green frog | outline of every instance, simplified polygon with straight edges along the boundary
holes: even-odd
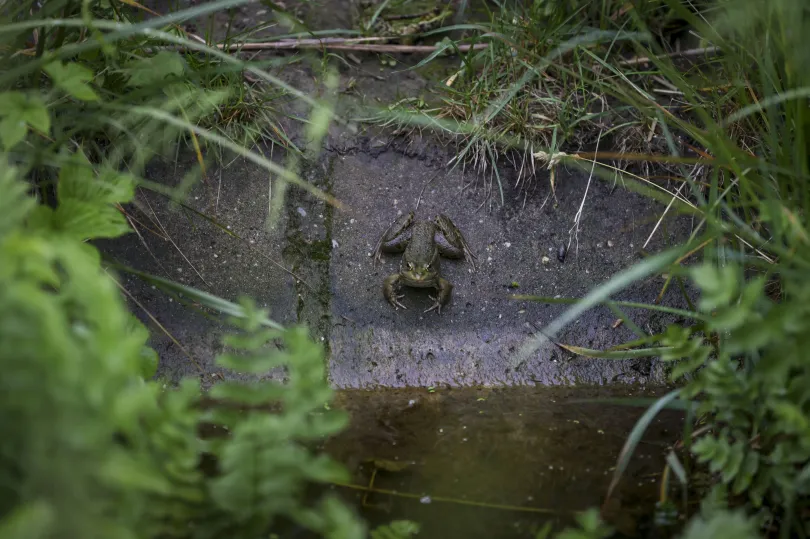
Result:
[[[391,253],[404,253],[400,265],[400,271],[385,278],[383,284],[383,295],[395,309],[406,308],[399,300],[405,295],[397,294],[400,284],[417,288],[436,288],[437,292],[436,297],[431,297],[434,303],[425,313],[435,310],[439,315],[442,308],[449,302],[453,285],[440,275],[440,256],[458,259],[463,257],[475,269],[475,256],[470,249],[462,233],[447,216],[440,214],[432,221],[416,221],[412,211],[397,218],[382,235],[375,248],[375,261],[380,262],[382,252]]]
[[[423,0],[394,0],[386,3],[378,14],[381,0],[359,0],[358,4],[360,12],[360,26],[363,31],[380,37],[401,37],[404,44],[411,44],[414,36],[438,28],[450,17],[455,13],[455,2],[448,2],[438,6],[435,1]]]

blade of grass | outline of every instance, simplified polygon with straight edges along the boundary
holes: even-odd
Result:
[[[611,497],[628,466],[634,452],[638,444],[641,440],[644,434],[656,416],[669,404],[677,399],[680,390],[673,390],[668,393],[656,401],[653,405],[649,407],[637,422],[628,436],[626,441],[619,455],[615,471],[606,495],[602,508],[603,514]]]
[[[604,351],[557,343],[558,346],[576,355],[592,358],[603,359],[623,360],[640,358],[645,357],[654,357],[659,356],[664,352],[672,350],[672,347],[658,347],[638,349],[619,350],[613,351],[610,350]]]
[[[242,306],[206,292],[166,279],[136,270],[128,266],[112,261],[108,261],[108,266],[127,273],[137,276],[146,282],[186,297],[218,312],[239,318],[247,318]],[[283,326],[266,317],[261,320],[262,325],[273,329],[284,330]]]

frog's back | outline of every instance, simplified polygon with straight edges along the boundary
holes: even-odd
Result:
[[[406,250],[405,257],[408,260],[414,262],[427,263],[431,261],[437,248],[435,241],[436,225],[431,221],[420,221],[414,224],[411,237]]]

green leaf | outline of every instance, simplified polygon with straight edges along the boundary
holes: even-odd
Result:
[[[339,432],[348,425],[349,419],[348,415],[344,412],[335,410],[335,411],[315,413],[310,416],[311,437],[316,438],[320,438],[330,436]]]
[[[157,494],[167,495],[171,493],[172,486],[168,479],[150,462],[136,458],[135,454],[121,450],[117,450],[108,455],[106,459],[100,464],[98,472],[101,477],[113,487],[138,490]]]
[[[711,352],[711,348],[707,346],[700,346],[692,353],[691,357],[688,357],[678,362],[674,367],[671,373],[671,380],[676,381],[682,376],[693,373],[695,371],[706,364]]]
[[[366,528],[362,521],[354,515],[354,513],[339,500],[331,495],[325,498],[320,507],[325,523],[324,528],[322,532],[327,539],[364,539],[366,536]]]
[[[733,484],[732,491],[733,494],[738,495],[748,489],[752,482],[759,468],[760,460],[759,452],[754,451],[748,451],[743,462],[739,472]]]
[[[26,123],[15,115],[8,115],[0,121],[0,140],[6,150],[10,150],[26,137],[27,130]]]
[[[36,501],[23,506],[19,506],[6,513],[0,521],[0,539],[44,539],[50,536],[56,516],[52,507],[44,501]]]
[[[85,202],[75,199],[69,199],[60,203],[53,213],[52,224],[53,230],[81,241],[94,238],[114,238],[130,232],[130,228],[123,214],[112,206],[103,206],[93,203]]]
[[[275,402],[282,398],[285,393],[283,386],[267,382],[250,384],[234,382],[223,382],[211,387],[210,394],[212,398],[253,406]]]
[[[598,509],[592,508],[577,514],[576,518],[579,528],[567,528],[555,536],[555,539],[604,539],[613,535],[613,529],[603,522]]]
[[[699,307],[702,312],[707,312],[719,307],[726,306],[735,298],[738,288],[738,275],[735,267],[728,265],[719,268],[711,264],[704,264],[691,270],[691,275],[696,285],[700,287],[702,291]]]
[[[692,519],[686,527],[685,533],[681,535],[681,539],[759,539],[760,537],[755,525],[742,511],[719,511],[708,520],[701,516]]]
[[[25,138],[28,125],[43,133],[48,134],[50,130],[50,117],[46,106],[39,96],[16,91],[0,92],[0,117],[4,117],[0,124],[0,140],[6,150],[10,150]]]
[[[151,379],[156,374],[159,361],[158,353],[152,348],[148,346],[143,346],[141,353],[141,374],[145,380]]]
[[[327,456],[323,454],[317,456],[308,463],[305,469],[306,474],[309,479],[316,482],[326,483],[335,482],[346,482],[350,480],[350,476],[344,466],[336,462]]]
[[[255,374],[258,375],[266,374],[273,369],[285,364],[287,357],[283,354],[278,352],[270,355],[271,350],[266,350],[264,354],[246,354],[242,355],[232,354],[220,354],[216,359],[216,364],[239,373]]]
[[[54,61],[45,65],[43,69],[48,73],[55,85],[74,97],[82,101],[95,101],[100,98],[91,87],[89,83],[94,78],[94,72],[90,69],[74,62],[63,64],[58,61]]]
[[[395,520],[389,524],[383,525],[371,530],[370,535],[371,539],[409,539],[420,532],[420,527],[418,523],[406,520]]]
[[[125,72],[129,74],[128,86],[138,87],[154,85],[164,85],[168,80],[172,80],[182,76],[185,70],[185,65],[179,53],[170,51],[162,51],[153,56],[142,58],[129,63],[125,67]]]
[[[18,169],[7,164],[4,159],[0,158],[0,193],[4,193],[0,200],[0,238],[2,238],[17,226],[19,226],[35,204],[35,200],[27,195],[28,187],[20,178]]]
[[[58,198],[60,202],[71,199],[100,204],[128,203],[133,198],[136,181],[134,177],[126,173],[122,173],[104,166],[97,175],[97,170],[89,161],[83,152],[79,150],[63,165],[59,173]]]

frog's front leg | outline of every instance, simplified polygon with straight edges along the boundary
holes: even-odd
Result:
[[[437,241],[441,254],[444,256],[452,258],[460,258],[463,256],[467,262],[471,264],[475,271],[475,257],[468,245],[462,233],[447,216],[441,214],[436,217],[435,221],[441,235],[446,242],[441,241]]]
[[[435,303],[431,307],[424,311],[425,313],[436,310],[439,315],[441,312],[441,308],[449,302],[453,287],[451,283],[443,278],[439,277],[436,284],[437,294],[435,298],[431,296]]]
[[[413,224],[414,218],[414,214],[413,211],[398,217],[386,230],[379,239],[374,250],[374,263],[381,262],[381,252],[397,253],[404,251],[408,241],[407,233]]]
[[[400,279],[400,274],[392,274],[384,279],[383,286],[383,294],[387,301],[396,309],[400,308],[407,309],[399,300],[405,296],[397,293]]]

